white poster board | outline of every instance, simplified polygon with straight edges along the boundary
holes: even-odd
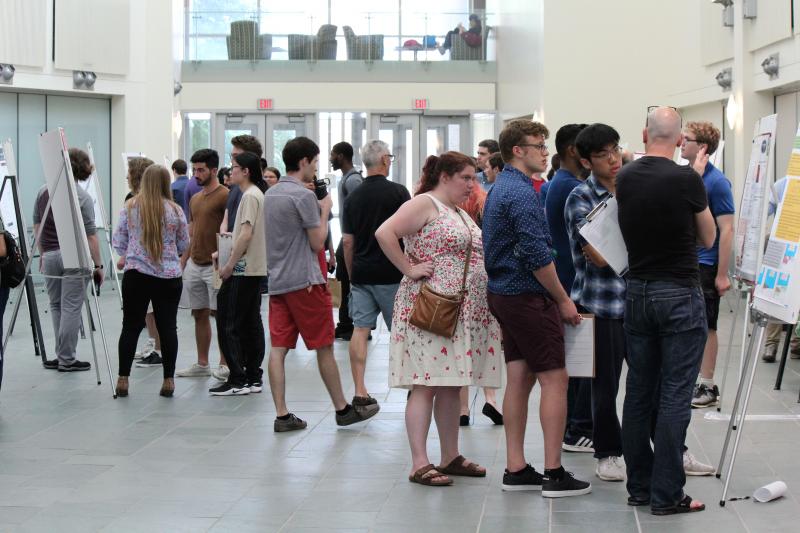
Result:
[[[105,229],[108,224],[105,218],[105,211],[102,202],[102,192],[99,187],[97,171],[95,160],[91,143],[87,143],[87,151],[93,170],[89,178],[77,184],[86,191],[92,199],[95,216],[95,226],[99,229]]]
[[[774,220],[767,247],[761,265],[754,294],[754,308],[786,323],[795,324],[800,313],[800,176],[792,175],[787,181],[785,192]],[[798,172],[798,168],[793,168],[790,162],[790,172]],[[792,157],[800,153],[800,149],[795,148]]]
[[[597,251],[614,271],[620,276],[624,276],[628,269],[628,255],[627,248],[620,230],[618,219],[618,204],[616,198],[612,196],[598,205],[586,216],[587,223],[579,229],[580,235]]]
[[[755,282],[763,249],[769,191],[772,181],[770,174],[770,165],[774,146],[777,121],[777,115],[770,115],[761,119],[756,123],[748,168],[738,212],[738,221],[735,238],[735,276],[746,281]]]
[[[68,153],[68,146],[62,127],[55,130],[44,133],[39,137],[39,150],[48,192],[51,199],[51,211],[53,215],[58,237],[64,268],[82,269],[92,271],[93,265],[86,235],[76,188]]]
[[[13,198],[13,191],[11,185],[7,184],[0,198],[0,216],[2,218],[5,229],[17,239],[19,239],[19,231],[17,226],[16,213]],[[0,187],[7,175],[16,176],[16,171],[12,145],[10,140],[6,140],[0,148]]]

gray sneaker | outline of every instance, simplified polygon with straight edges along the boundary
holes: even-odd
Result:
[[[691,404],[693,408],[705,408],[718,405],[719,390],[716,385],[709,387],[703,384],[699,384],[696,388]]]
[[[343,415],[336,414],[335,418],[338,426],[346,426],[366,420],[375,415],[379,411],[376,409],[361,412],[351,405],[350,409]]]
[[[370,396],[362,397],[358,396],[354,396],[352,400],[352,407],[365,419],[372,417],[380,411],[380,407],[376,399]]]
[[[274,422],[274,432],[285,432],[304,429],[307,427],[307,423],[291,413],[289,413],[289,418],[285,420],[280,419],[276,418]]]

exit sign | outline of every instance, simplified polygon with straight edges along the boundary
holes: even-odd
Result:
[[[429,107],[429,103],[427,99],[421,98],[423,99],[414,99],[413,104],[413,108],[416,109],[426,109]]]
[[[273,100],[271,99],[258,99],[258,109],[263,110],[269,110],[273,109]]]

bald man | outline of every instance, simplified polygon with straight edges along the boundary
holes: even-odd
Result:
[[[649,110],[643,136],[646,152],[645,156],[625,166],[618,174],[616,187],[620,228],[628,250],[629,264],[624,325],[628,347],[628,372],[622,424],[623,451],[627,467],[629,505],[649,505],[654,516],[701,511],[706,507],[683,492],[685,477],[682,454],[686,432],[691,416],[691,399],[707,336],[707,325],[698,267],[697,244],[709,249],[714,243],[716,231],[702,180],[693,167],[677,165],[673,160],[675,150],[682,144],[681,117],[674,108],[658,107]],[[657,411],[652,449],[650,443],[654,407]]]

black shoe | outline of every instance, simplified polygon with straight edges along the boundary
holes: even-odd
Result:
[[[90,362],[83,362],[76,359],[70,365],[58,364],[58,371],[61,372],[86,371],[90,370],[91,366]]]
[[[525,468],[520,472],[512,473],[506,469],[502,481],[502,491],[538,491],[542,490],[543,480],[543,476],[538,472],[528,463]]]
[[[353,329],[343,329],[335,328],[335,339],[350,341],[353,333]]]
[[[59,365],[58,360],[59,359],[54,359],[50,360],[47,360],[43,362],[43,367],[46,369],[54,370],[58,370]]]
[[[542,488],[542,497],[555,498],[584,495],[590,493],[592,489],[591,483],[578,480],[573,477],[572,473],[563,470],[563,474],[560,478],[544,477]]]
[[[358,413],[366,418],[373,416],[381,409],[376,399],[368,395],[367,397],[354,396],[351,403],[352,406]]]
[[[162,366],[162,358],[157,352],[153,351],[151,354],[143,358],[135,363],[135,366],[144,368]]]
[[[634,507],[641,506],[645,506],[650,505],[650,499],[645,497],[639,497],[629,496],[627,500],[627,504]]]
[[[470,424],[470,415],[460,415],[460,423],[459,425],[463,427],[465,426],[469,426]]]
[[[495,425],[503,425],[503,415],[497,411],[495,407],[488,403],[485,403],[482,410],[482,414],[490,418]]]
[[[249,386],[234,386],[226,382],[214,387],[209,389],[210,395],[215,396],[224,396],[245,395],[249,395],[251,391]]]
[[[348,405],[345,412],[343,414],[335,413],[335,421],[338,426],[346,426],[366,420],[377,414],[378,410],[364,411],[357,410],[353,405]]]

